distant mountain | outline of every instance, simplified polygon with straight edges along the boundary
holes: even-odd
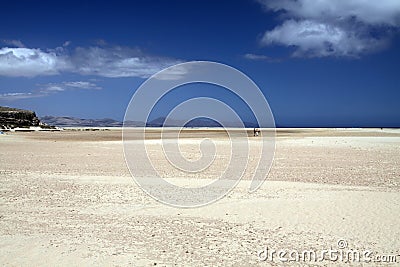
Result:
[[[125,123],[112,119],[107,118],[103,119],[84,119],[72,117],[63,117],[45,116],[40,118],[41,121],[49,125],[57,126],[62,127],[122,127],[123,125],[129,127],[179,127],[183,125],[183,121],[177,120],[168,120],[168,123],[164,125],[166,118],[164,117],[160,117],[149,122],[148,123],[132,121],[126,121]],[[185,127],[223,127],[218,123],[211,119],[205,118],[197,118],[185,124]],[[258,127],[257,124],[246,122],[244,122],[245,127],[253,128]],[[240,125],[232,123],[227,123],[223,122],[226,127],[240,127]]]
[[[73,117],[61,117],[49,116],[45,116],[40,118],[45,123],[50,125],[62,127],[123,127],[123,122],[108,118],[100,119],[84,119]],[[145,123],[129,121],[125,121],[125,126],[130,127],[143,127]]]
[[[179,127],[183,125],[185,123],[182,121],[169,119],[167,123],[165,122],[166,118],[164,117],[160,117],[154,120],[153,120],[146,124],[147,127]],[[213,120],[206,118],[197,118],[190,121],[183,126],[188,127],[222,127],[220,124]]]
[[[45,116],[40,118],[41,120],[47,124],[62,127],[118,127],[122,126],[122,123],[118,121],[111,119],[84,119],[72,117],[59,117],[49,116]]]
[[[197,118],[190,121],[183,126],[188,127],[221,127],[223,126],[219,123],[211,119],[207,118]],[[165,117],[160,117],[156,119],[151,121],[146,124],[147,127],[178,127],[182,126],[184,122],[183,121],[175,120],[168,120],[168,123],[164,124],[166,119]],[[236,124],[232,122],[223,122],[224,126],[227,127],[241,127],[241,125],[236,123]],[[244,126],[247,128],[253,128],[258,127],[258,124],[249,122],[243,122]]]
[[[160,117],[158,118],[146,123],[146,127],[178,127],[182,125],[182,122],[178,120],[174,120],[170,119],[168,121],[168,125],[164,125],[166,118],[164,117]]]
[[[221,124],[211,119],[205,118],[196,118],[196,119],[189,121],[186,125],[185,123],[185,127],[223,127]]]

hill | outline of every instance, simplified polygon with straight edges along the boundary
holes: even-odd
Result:
[[[41,123],[39,119],[36,115],[34,111],[20,109],[0,106],[0,129],[26,128],[33,127],[45,127],[48,125]]]

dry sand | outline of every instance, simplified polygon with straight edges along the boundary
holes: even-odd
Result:
[[[0,177],[1,181],[0,202],[0,264],[11,266],[97,265],[170,266],[216,266],[281,265],[281,261],[259,261],[257,253],[260,249],[311,250],[319,251],[337,247],[338,240],[343,239],[348,243],[347,249],[362,251],[367,249],[378,255],[397,255],[397,265],[400,261],[400,130],[362,129],[282,129],[277,134],[275,161],[267,180],[258,191],[250,195],[247,191],[255,159],[250,156],[250,168],[246,171],[243,181],[227,196],[214,204],[194,209],[179,209],[160,204],[144,193],[133,181],[125,164],[122,148],[121,131],[117,130],[88,132],[76,131],[53,132],[11,133],[0,135]],[[210,181],[221,173],[228,147],[223,145],[226,138],[223,133],[215,130],[187,130],[182,135],[184,155],[191,159],[200,156],[195,144],[204,136],[217,140],[223,144],[216,165],[207,174],[186,176],[170,167],[163,157],[158,144],[159,133],[156,128],[148,143],[154,161],[163,175],[175,177],[173,183],[186,186]],[[299,262],[295,264],[344,265],[340,260],[335,262],[326,260],[321,262]],[[257,149],[258,144],[255,138],[251,144],[253,149]]]

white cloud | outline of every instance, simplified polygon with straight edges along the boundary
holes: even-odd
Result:
[[[71,73],[76,73],[82,75],[90,75],[106,77],[137,77],[146,78],[166,67],[179,63],[178,60],[147,55],[143,53],[138,49],[117,46],[104,48],[102,47],[79,47],[71,51],[67,50],[65,46],[45,51],[33,48],[11,48],[5,47],[0,49],[0,76],[23,77],[32,77],[42,75],[55,75],[66,72]]]
[[[68,81],[70,82],[52,83],[44,84],[40,84],[36,85],[41,89],[37,90],[41,93],[46,94],[65,91],[68,90],[80,89],[91,90],[97,90],[102,89],[101,87],[94,83],[85,81]]]
[[[279,1],[265,0],[259,0],[267,10],[277,11],[283,12],[282,18],[286,19],[282,24],[269,31],[266,31],[260,43],[265,46],[274,45],[280,45],[292,47],[294,48],[293,56],[300,57],[317,57],[334,56],[357,57],[363,54],[376,51],[386,47],[390,39],[391,33],[400,26],[400,1],[396,0],[367,1],[365,0],[338,0],[334,1],[326,0],[283,0]],[[374,36],[370,32],[375,32]]]
[[[335,25],[307,20],[300,21],[288,20],[281,25],[270,31],[266,32],[261,42],[265,45],[269,45],[276,44],[297,47],[293,55],[298,57],[305,56],[313,57],[336,56],[353,56],[355,57],[366,52],[375,50],[385,46],[386,41],[367,37],[364,38],[351,31],[348,31]]]
[[[265,60],[269,59],[269,57],[264,55],[259,55],[248,53],[249,54],[245,54],[244,56],[246,59],[255,60]]]
[[[281,62],[282,60],[283,59],[276,58],[272,58],[268,56],[264,55],[255,54],[249,53],[248,53],[244,55],[244,58],[251,60],[260,61],[277,62]]]
[[[41,75],[51,75],[58,74],[60,70],[64,69],[69,65],[62,56],[58,56],[55,52],[44,52],[40,49],[18,48],[10,48],[6,47],[0,49],[0,76],[9,76],[16,77],[20,76],[27,77],[31,77]]]
[[[40,90],[40,92],[45,93],[56,92],[60,92],[65,91],[65,88],[64,87],[57,84],[49,84],[47,85],[43,88]]]
[[[187,79],[187,74],[188,74],[191,67],[189,66],[181,65],[177,65],[172,67],[171,67],[154,76],[155,79],[160,80],[178,80],[186,77]]]
[[[22,48],[26,46],[19,40],[2,40],[2,41],[4,44],[20,48]]]
[[[132,48],[122,47],[117,46],[112,48],[92,47],[86,48],[78,47],[71,58],[72,63],[75,68],[73,71],[84,75],[95,75],[105,77],[137,77],[146,78],[166,67],[179,63],[179,61],[165,58],[148,56],[143,54],[140,50]]]
[[[282,0],[278,1],[274,0],[258,0],[267,9],[275,11],[286,11],[290,16],[294,16],[298,18],[302,18],[330,20],[342,20],[355,18],[361,22],[369,24],[385,24],[394,26],[398,26],[400,23],[400,1],[396,0],[382,0],[378,1],[364,0]]]
[[[36,94],[29,92],[28,93],[24,92],[18,92],[16,93],[4,93],[0,94],[0,100],[10,101],[14,100],[25,99],[30,98],[42,96],[40,94]]]
[[[70,90],[77,90],[81,89],[90,90],[98,90],[103,89],[95,83],[84,81],[68,81],[70,82],[53,83],[41,84],[37,84],[37,89],[33,90],[29,92],[5,93],[0,94],[0,100],[10,100],[8,101],[23,99],[41,97],[46,96],[65,91]]]
[[[64,82],[63,85],[66,85],[64,86],[72,88],[87,89],[101,89],[101,87],[97,86],[95,83],[83,81],[75,81],[71,82]]]

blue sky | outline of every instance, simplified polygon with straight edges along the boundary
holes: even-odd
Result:
[[[400,2],[396,0],[366,1],[359,0],[317,1],[306,0],[214,1],[126,1],[91,2],[82,1],[10,1],[2,4],[0,19],[0,105],[31,109],[39,115],[70,116],[85,118],[112,118],[122,121],[127,104],[135,91],[149,76],[162,69],[177,63],[195,60],[208,60],[227,64],[238,69],[254,80],[268,100],[278,125],[283,126],[348,127],[400,127],[400,77],[399,73],[400,51]],[[212,86],[200,85],[181,90],[167,97],[154,112],[154,116],[164,116],[172,104],[191,97],[207,96],[225,100],[235,107],[243,118],[251,120],[249,110],[225,91]]]

